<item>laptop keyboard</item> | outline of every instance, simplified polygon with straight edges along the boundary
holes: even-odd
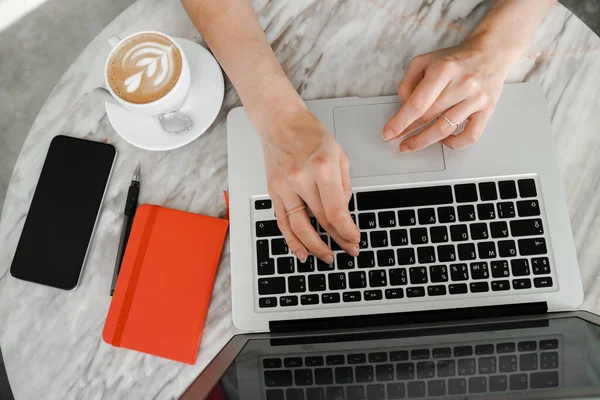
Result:
[[[560,386],[560,343],[558,338],[547,338],[540,340],[505,341],[440,347],[375,350],[371,352],[347,352],[288,355],[281,357],[267,356],[260,361],[265,398],[269,400],[371,400],[415,398],[503,392],[555,388]]]
[[[557,289],[542,201],[535,177],[521,177],[514,179],[474,179],[467,182],[424,185],[403,185],[382,190],[355,189],[348,207],[361,232],[360,254],[354,258],[343,251],[318,224],[314,217],[310,220],[324,242],[331,246],[335,256],[333,264],[327,264],[311,255],[303,264],[291,254],[277,225],[271,202],[265,195],[252,198],[257,306],[260,311],[287,310],[294,307],[327,308],[334,306],[352,306],[358,304],[393,303],[434,299],[486,296],[504,296],[510,293],[553,291]]]

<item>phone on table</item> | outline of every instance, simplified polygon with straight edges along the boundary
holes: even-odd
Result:
[[[13,277],[27,281],[66,290],[74,290],[78,285],[113,166],[116,155],[116,150],[113,145],[59,135],[54,138],[50,145],[23,229],[10,270]]]

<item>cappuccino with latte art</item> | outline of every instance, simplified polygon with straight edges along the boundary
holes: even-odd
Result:
[[[182,70],[182,56],[178,47],[168,37],[155,33],[141,33],[122,41],[113,52],[107,64],[107,81],[115,95],[127,102],[137,104],[143,104],[152,102],[162,98],[170,92],[179,80]]]

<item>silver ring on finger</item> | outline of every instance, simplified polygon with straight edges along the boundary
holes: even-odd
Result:
[[[443,113],[441,116],[450,126],[455,128],[459,126],[460,124],[460,122],[453,122],[448,119]]]

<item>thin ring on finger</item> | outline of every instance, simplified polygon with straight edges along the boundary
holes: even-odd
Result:
[[[308,205],[305,204],[295,207],[288,211],[286,211],[286,216],[288,217],[293,214],[297,212],[301,211],[307,208],[307,206]]]

